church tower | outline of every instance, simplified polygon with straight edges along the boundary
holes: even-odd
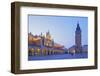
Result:
[[[46,39],[51,40],[51,36],[49,30],[46,34]]]
[[[81,39],[81,29],[79,25],[79,23],[77,23],[77,25],[75,33],[75,44],[76,48],[75,46],[76,53],[81,53],[82,52],[82,48]]]
[[[45,45],[48,46],[52,46],[52,40],[49,30],[46,34],[46,35],[45,39],[46,37],[45,41]]]

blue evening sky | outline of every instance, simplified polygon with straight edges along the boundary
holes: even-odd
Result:
[[[44,34],[49,31],[51,35],[55,42],[63,45],[67,48],[72,47],[70,46],[75,45],[75,32],[77,25],[78,21],[82,32],[82,45],[88,44],[88,17],[84,17],[72,16],[51,16],[35,15],[30,15],[28,16],[29,20],[28,19],[29,23],[28,21],[29,30],[28,28],[29,32],[30,32],[34,35],[40,35],[42,31],[43,35]]]

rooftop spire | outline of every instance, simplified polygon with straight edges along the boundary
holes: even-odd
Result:
[[[50,35],[50,33],[48,29],[47,35]]]
[[[77,26],[76,30],[79,31],[81,31],[79,24],[79,22],[77,22]]]
[[[42,37],[43,36],[42,31],[40,35]]]

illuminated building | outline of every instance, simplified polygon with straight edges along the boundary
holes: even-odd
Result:
[[[54,41],[51,36],[49,31],[45,34],[47,35],[43,35],[42,33],[39,35],[34,35],[31,33],[28,34],[28,43],[29,55],[36,55],[34,56],[39,55],[37,56],[42,55],[49,55],[56,54],[60,54],[64,53],[64,46],[60,44],[54,42]]]

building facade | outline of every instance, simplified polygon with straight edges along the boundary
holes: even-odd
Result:
[[[39,35],[34,35],[31,33],[28,34],[28,47],[29,51],[27,52],[29,52],[29,56],[39,56],[44,55],[42,56],[47,55],[59,54],[63,54],[64,52],[64,46],[60,44],[54,42],[54,41],[51,36],[49,31],[45,34],[47,35],[43,35],[42,33]]]
[[[87,53],[88,53],[88,45],[83,45],[82,48],[82,52]]]

